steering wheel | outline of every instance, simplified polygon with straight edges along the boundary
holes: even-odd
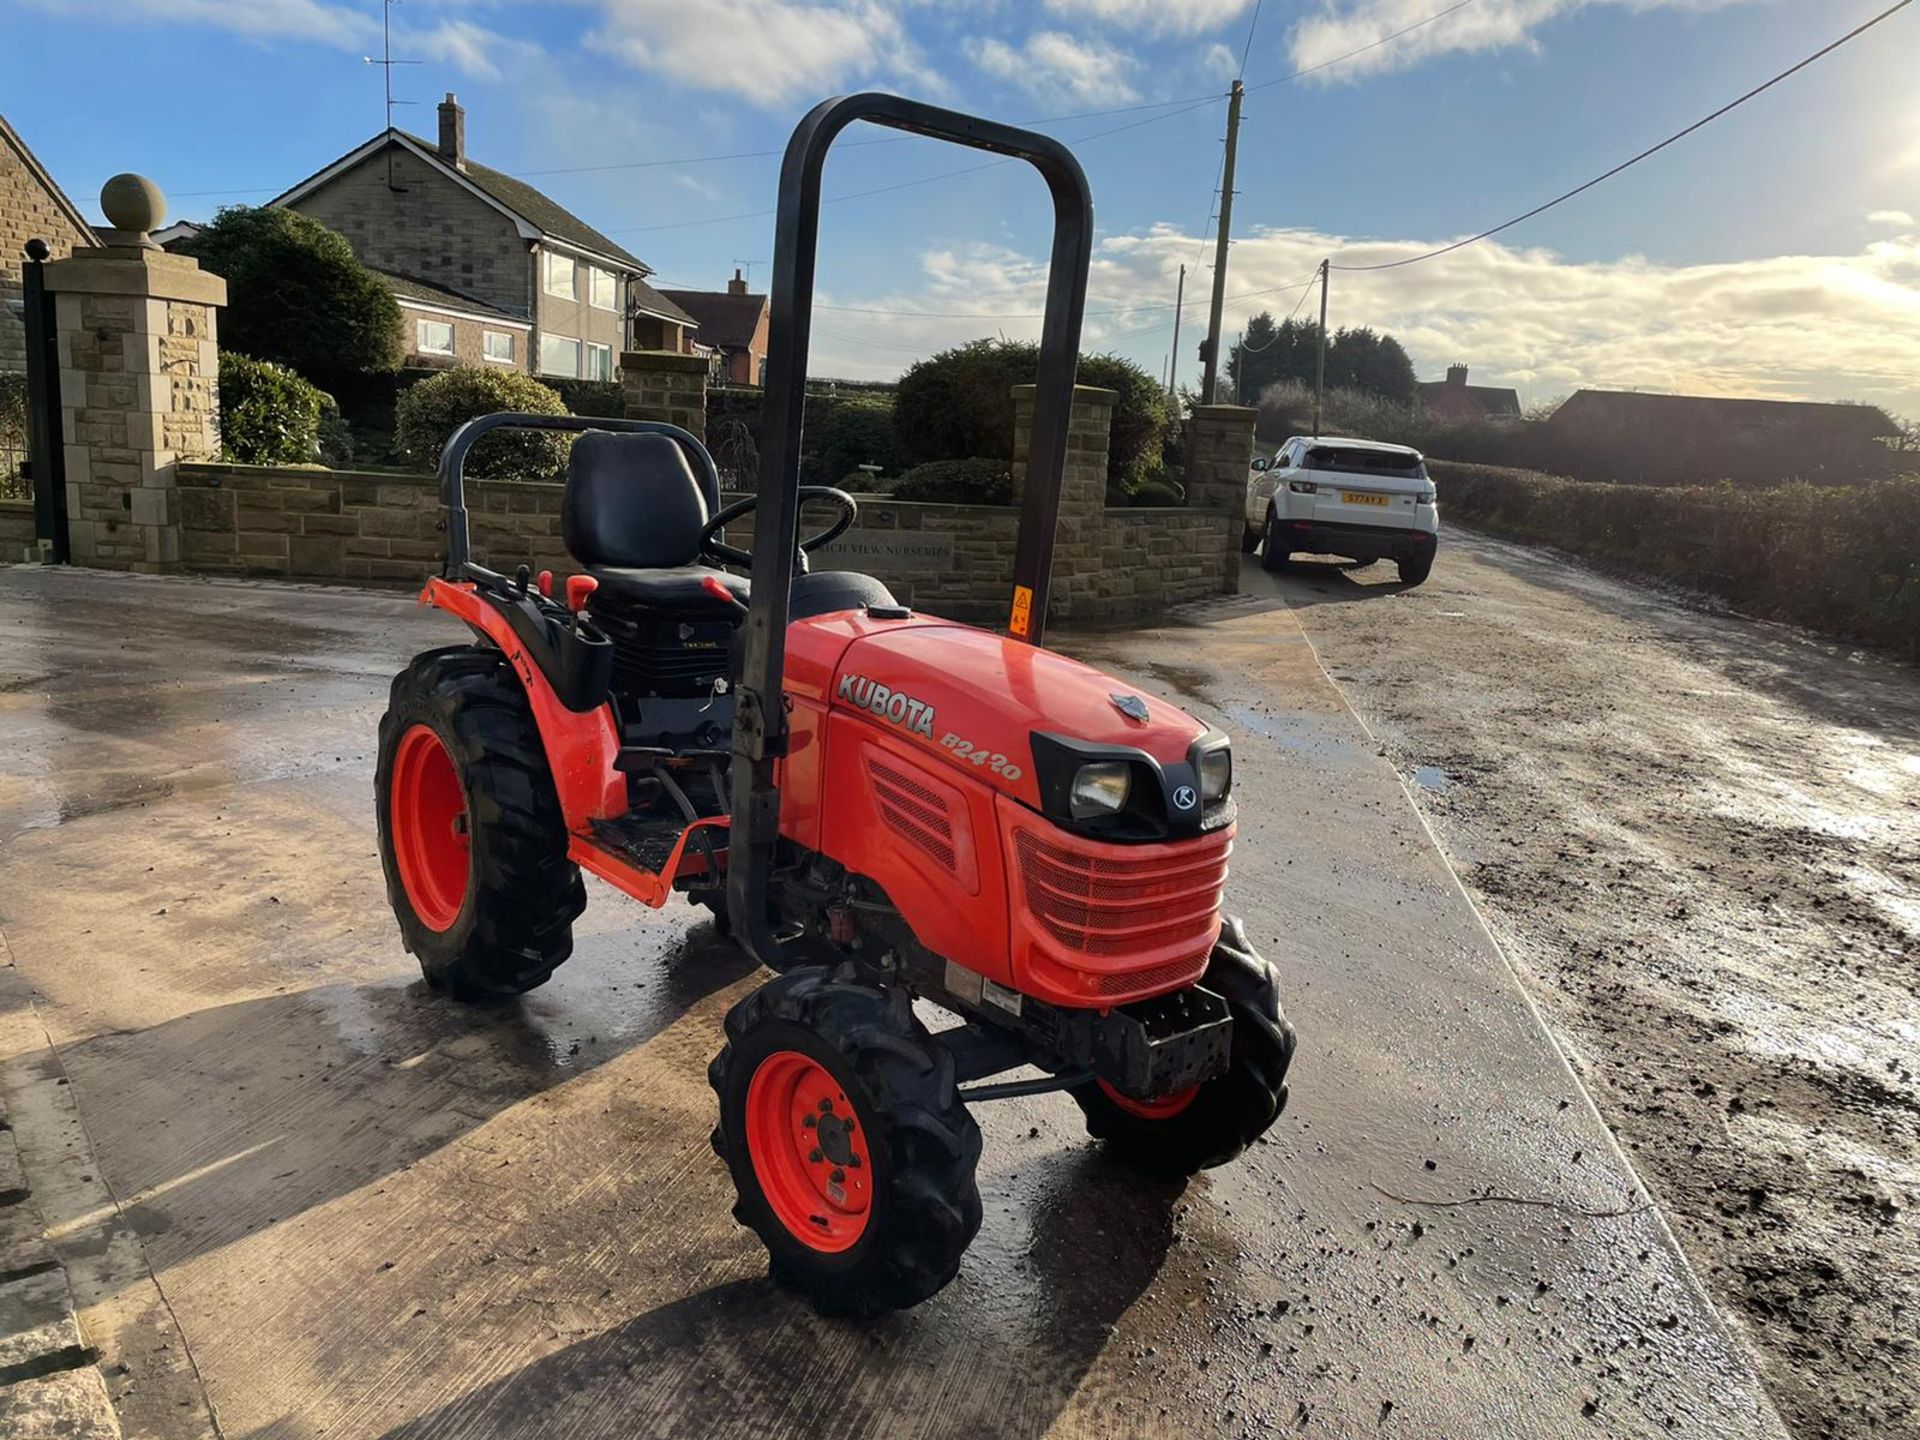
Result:
[[[836,507],[839,513],[835,521],[819,532],[799,541],[798,550],[805,555],[828,545],[845,533],[858,519],[858,504],[851,495],[837,488],[820,486],[799,486],[796,492],[795,507],[801,508],[813,501],[826,502]],[[717,539],[718,532],[728,523],[757,509],[758,494],[748,496],[720,510],[707,522],[699,538],[700,553],[725,563],[751,569],[751,553]]]

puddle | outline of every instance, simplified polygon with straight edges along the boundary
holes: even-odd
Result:
[[[1444,793],[1451,788],[1455,782],[1451,776],[1442,768],[1434,765],[1421,765],[1413,768],[1408,774],[1413,784],[1431,793]]]

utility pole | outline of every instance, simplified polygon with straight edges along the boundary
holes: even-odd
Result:
[[[1167,380],[1167,394],[1170,403],[1177,403],[1177,376],[1181,323],[1183,308],[1185,263],[1180,265],[1177,287],[1172,349]]]
[[[1328,283],[1330,272],[1330,259],[1324,259],[1320,268],[1320,280],[1322,289],[1313,419],[1313,438],[1319,438],[1321,427],[1327,346],[1328,302]]]
[[[1219,224],[1212,286],[1209,325],[1202,390],[1202,403],[1214,403],[1219,367],[1219,355],[1235,178],[1237,140],[1244,89],[1243,81],[1235,79],[1230,95],[1219,207]]]

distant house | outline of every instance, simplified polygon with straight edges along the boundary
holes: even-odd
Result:
[[[1766,483],[1785,478],[1848,481],[1890,469],[1891,452],[1885,442],[1901,434],[1898,426],[1879,408],[1857,404],[1689,396],[1653,393],[1580,390],[1566,400],[1547,422],[1547,433],[1569,453],[1589,454],[1605,464],[1613,478],[1659,483],[1682,483],[1728,479]]]
[[[493,363],[544,376],[613,380],[623,349],[694,350],[695,319],[645,283],[652,270],[630,252],[528,184],[472,160],[465,151],[465,110],[450,91],[439,106],[437,144],[396,129],[386,130],[268,202],[298,210],[344,235],[364,262],[388,281],[406,319],[410,364]]]
[[[769,306],[767,295],[751,293],[738,268],[724,292],[665,290],[660,293],[699,322],[699,342],[715,352],[715,384],[763,385],[768,344]]]
[[[75,207],[5,118],[0,116],[0,373],[21,373],[25,368],[26,347],[24,325],[16,307],[22,292],[25,244],[34,238],[47,241],[52,259],[65,258],[76,247],[94,247],[101,243],[80,211]]]
[[[1417,388],[1428,414],[1444,423],[1456,425],[1519,420],[1522,414],[1517,392],[1509,388],[1468,385],[1469,366],[1462,364],[1449,366],[1445,381],[1420,383]]]

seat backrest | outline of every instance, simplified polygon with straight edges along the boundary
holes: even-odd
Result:
[[[699,536],[719,502],[696,477],[680,445],[665,434],[623,434],[592,430],[579,436],[571,450],[563,502],[563,535],[567,548],[583,565],[631,568],[672,568],[696,563]]]

